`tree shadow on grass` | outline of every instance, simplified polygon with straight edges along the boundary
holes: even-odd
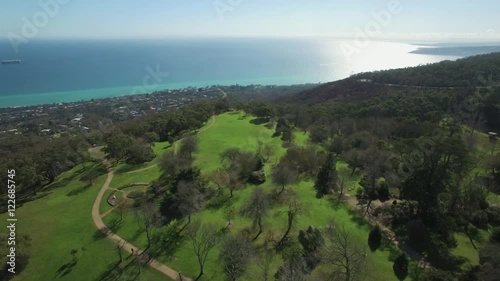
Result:
[[[162,150],[166,150],[172,147],[173,145],[174,144],[170,143],[169,144],[162,148]]]
[[[123,224],[121,220],[117,218],[111,221],[109,225],[104,228],[99,229],[94,232],[93,236],[93,240],[96,241],[100,240],[100,239],[104,238],[112,232],[115,233],[121,228]]]
[[[145,231],[143,229],[139,228],[139,230],[138,228],[132,237],[131,237],[129,241],[133,243],[136,242],[137,242],[137,240]]]
[[[102,231],[104,230],[99,229],[98,229],[94,232],[93,236],[93,240],[96,241],[100,240],[101,239],[106,237],[107,235],[104,233],[106,230]]]
[[[363,217],[358,210],[353,210],[355,209],[348,208],[347,210],[351,218],[351,221],[355,222],[358,226],[363,227],[369,226],[369,224]]]
[[[77,259],[72,259],[71,261],[61,266],[56,272],[55,277],[57,277],[61,278],[72,272],[73,268],[77,265],[78,261]]]
[[[329,196],[327,199],[329,206],[335,210],[339,210],[340,208],[345,207],[345,202],[342,201],[342,200],[335,196]]]
[[[148,253],[153,257],[157,258],[159,257],[172,258],[174,255],[186,240],[187,239],[178,229],[176,225],[173,225],[154,235],[152,241],[151,246],[148,250]]]
[[[257,125],[261,125],[269,122],[269,118],[256,118],[249,121],[252,124]]]
[[[108,281],[115,280],[119,280],[123,273],[123,271],[120,267],[120,262],[118,261],[114,261],[116,262],[113,262],[108,265],[106,270],[98,276],[95,280],[104,281],[104,280]]]
[[[69,197],[78,195],[88,190],[89,190],[92,185],[88,184],[81,186],[74,189],[67,193],[67,194],[65,195]]]
[[[208,209],[217,210],[227,206],[231,205],[231,199],[230,195],[224,192],[219,195],[218,195],[209,202],[206,208]]]

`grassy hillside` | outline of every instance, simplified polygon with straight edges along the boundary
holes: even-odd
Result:
[[[107,271],[113,267],[118,260],[118,256],[113,243],[99,234],[92,220],[91,213],[92,205],[100,188],[105,180],[105,175],[99,177],[91,187],[78,179],[85,166],[81,165],[61,175],[55,183],[39,194],[45,197],[26,203],[16,211],[17,219],[17,234],[30,234],[31,242],[30,254],[31,259],[26,269],[18,276],[13,279],[17,281],[64,280],[74,281],[103,280],[107,278],[117,278],[109,280],[128,280],[132,276],[139,274],[137,280],[165,280],[164,276],[149,268],[140,268],[133,262],[121,276]],[[130,258],[122,263],[119,267],[123,267],[134,259]],[[74,258],[69,252],[73,250],[78,250]],[[0,214],[0,219],[5,222],[6,214]],[[85,167],[91,167],[90,162]],[[127,256],[124,251],[124,260]]]
[[[221,166],[219,157],[220,153],[229,147],[238,147],[247,151],[255,151],[259,142],[271,144],[275,150],[275,154],[266,165],[266,174],[270,174],[271,165],[277,161],[286,151],[279,138],[272,138],[273,130],[268,129],[263,125],[255,125],[252,117],[233,112],[218,116],[214,125],[208,124],[199,134],[199,151],[195,156],[195,163],[205,174]],[[359,245],[366,245],[368,234],[370,230],[369,226],[357,217],[354,212],[342,204],[328,198],[316,199],[312,181],[303,181],[288,188],[294,191],[304,207],[304,211],[298,218],[292,236],[295,241],[299,230],[304,229],[311,225],[320,228],[324,228],[332,221],[349,229],[353,238]],[[182,239],[176,246],[171,248],[160,257],[166,264],[181,272],[195,278],[198,271],[198,265],[189,240]],[[134,212],[130,210],[124,214],[124,219],[119,223],[119,212],[113,212],[104,218],[105,224],[114,226],[118,234],[133,243],[145,247],[147,243],[145,235],[137,226]],[[389,259],[391,251],[389,246],[384,250],[371,253],[368,248],[367,253],[370,266],[370,280],[395,280],[392,270],[392,263]],[[279,206],[272,209],[264,224],[265,232],[272,231],[276,237],[281,235],[286,225],[285,206]],[[191,218],[195,220],[199,219],[204,223],[213,223],[222,229],[227,223],[224,214],[224,207],[218,208],[209,208]],[[116,186],[148,179],[160,176],[159,172],[156,168],[134,173],[125,173],[117,174],[118,183],[112,182],[112,186]],[[206,272],[202,280],[226,280],[218,259],[218,249],[209,254],[206,268]],[[235,196],[226,206],[232,204],[235,209],[239,209],[251,193],[254,187],[250,185],[243,189],[235,192]],[[233,219],[232,234],[251,226],[250,220],[238,216]],[[255,280],[261,271],[254,262],[251,268],[241,280]],[[275,273],[282,261],[280,255],[276,255],[272,263],[269,277]],[[296,142],[304,145],[307,141],[307,136],[301,132],[296,132]],[[261,186],[268,191],[272,191],[273,187],[269,180]],[[263,234],[256,243],[262,245],[266,235]],[[168,227],[164,227],[157,232],[168,233]],[[348,168],[342,163],[341,167]]]

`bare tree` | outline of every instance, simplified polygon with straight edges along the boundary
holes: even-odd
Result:
[[[358,198],[361,204],[365,206],[365,216],[369,212],[371,207],[371,203],[375,200],[379,198],[378,191],[378,184],[377,180],[382,177],[388,168],[388,160],[390,155],[389,152],[381,150],[375,147],[370,147],[370,148],[362,152],[361,156],[364,162],[363,167],[363,172],[364,176],[360,184],[363,188],[363,192],[362,196]]]
[[[345,192],[348,187],[350,179],[350,172],[346,169],[342,169],[338,171],[338,182],[339,198],[342,198]]]
[[[250,177],[252,172],[260,169],[259,165],[260,163],[258,156],[252,153],[242,151],[238,148],[230,148],[223,152],[220,157],[230,175],[236,175],[236,178],[241,182],[246,182]]]
[[[294,169],[282,158],[282,160],[278,164],[273,167],[271,176],[274,184],[281,187],[280,191],[278,192],[278,196],[282,194],[286,187],[286,186],[297,182],[298,180],[298,172]]]
[[[147,200],[141,204],[136,213],[136,219],[138,224],[140,228],[144,230],[146,234],[148,244],[148,248],[151,244],[151,238],[155,228],[161,224],[161,217],[157,210],[156,206],[151,201]]]
[[[326,232],[326,236],[329,242],[325,248],[323,262],[328,265],[328,272],[326,273],[325,280],[330,280],[334,281],[341,280],[350,281],[359,280],[365,273],[367,265],[366,256],[366,250],[359,245],[361,244],[353,240],[352,236],[349,231],[343,226],[338,228],[334,227],[330,227]]]
[[[217,169],[217,170],[210,174],[210,178],[217,186],[218,190],[225,188],[230,184],[230,177],[229,173],[225,170],[223,169]]]
[[[125,200],[120,201],[115,207],[115,210],[119,213],[120,217],[120,223],[123,219],[123,215],[126,211],[127,210],[127,206]]]
[[[204,267],[208,256],[211,251],[214,247],[220,243],[221,237],[214,225],[204,225],[199,221],[195,221],[190,227],[187,234],[191,241],[193,249],[198,261],[200,271],[198,275],[195,280],[199,280],[203,276],[204,272]]]
[[[192,160],[192,154],[198,151],[199,149],[198,143],[198,139],[196,135],[192,135],[186,137],[182,140],[180,150],[180,154],[184,156],[188,156],[188,160]]]
[[[162,172],[162,177],[170,177],[176,175],[179,171],[190,167],[190,163],[189,159],[181,157],[179,157],[172,152],[166,152],[162,157],[160,163],[160,169]]]
[[[291,231],[293,227],[293,223],[295,222],[296,218],[299,214],[303,212],[303,210],[301,205],[295,198],[291,198],[288,204],[288,210],[286,211],[287,219],[287,227],[282,237],[277,243],[276,249],[282,249],[288,240]]]
[[[248,267],[253,253],[253,249],[251,244],[243,235],[239,234],[238,235],[229,237],[225,240],[222,246],[219,256],[227,276],[230,280],[234,281],[238,278],[244,274]]]
[[[307,275],[306,264],[304,259],[300,250],[296,249],[295,251],[292,247],[291,252],[287,254],[283,264],[279,268],[275,275],[275,280],[280,281],[305,281]]]
[[[275,148],[269,143],[263,145],[261,149],[261,153],[263,157],[266,162],[273,156],[275,152]]]
[[[177,202],[178,211],[182,217],[188,216],[188,225],[191,221],[191,215],[200,211],[205,207],[206,199],[204,194],[199,190],[199,186],[193,181],[182,181],[178,184],[176,193],[173,200]]]
[[[245,203],[240,211],[242,215],[253,219],[253,227],[258,226],[259,230],[257,234],[253,239],[254,241],[260,236],[263,231],[262,223],[262,219],[266,216],[269,209],[269,197],[262,188],[256,188],[253,192],[248,201]]]

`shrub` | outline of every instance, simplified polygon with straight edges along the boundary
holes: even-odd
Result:
[[[390,199],[390,193],[389,188],[386,182],[382,182],[378,190],[378,196],[380,201],[383,202],[384,202]]]
[[[486,212],[484,211],[477,211],[472,214],[471,223],[478,228],[483,229],[487,229],[488,227],[488,216]]]
[[[486,216],[487,214],[488,221],[491,225],[496,226],[500,226],[500,207],[491,207],[486,210],[485,209]]]
[[[372,252],[373,252],[380,248],[382,240],[382,235],[379,226],[374,227],[369,234],[368,240],[368,244]]]
[[[500,227],[495,227],[497,228],[494,228],[491,235],[490,240],[493,243],[500,243]]]
[[[129,193],[128,193],[127,197],[131,199],[137,199],[142,197],[146,194],[142,191],[136,190],[137,191],[133,191]]]
[[[401,253],[395,260],[393,266],[393,270],[395,275],[398,279],[399,280],[404,280],[407,278],[408,274],[408,269],[409,263],[407,258],[405,254]]]

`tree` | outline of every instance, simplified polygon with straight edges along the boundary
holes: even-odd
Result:
[[[97,169],[91,168],[82,173],[82,174],[80,177],[80,181],[87,182],[88,182],[89,185],[93,185],[95,181],[101,174]]]
[[[228,172],[226,170],[222,169],[217,169],[210,175],[210,179],[217,185],[218,190],[228,187],[230,183],[230,176]]]
[[[188,169],[190,166],[190,162],[187,158],[179,157],[172,152],[166,152],[162,157],[159,165],[162,172],[162,178],[170,178],[174,176],[182,170]]]
[[[323,261],[329,266],[329,272],[327,273],[326,280],[339,280],[352,281],[360,279],[365,274],[366,266],[366,252],[357,242],[353,241],[353,237],[347,229],[343,226],[339,228],[332,227],[326,232],[329,242],[325,248]]]
[[[259,230],[257,234],[253,239],[254,241],[260,236],[263,231],[262,222],[263,218],[266,216],[270,206],[269,201],[269,197],[262,188],[256,188],[253,192],[248,201],[244,203],[243,207],[241,208],[240,213],[244,216],[253,219],[253,227],[258,226]]]
[[[271,176],[272,178],[273,184],[274,184],[281,187],[280,191],[278,192],[278,196],[281,195],[284,190],[285,190],[286,186],[297,182],[298,180],[298,174],[296,170],[288,164],[285,160],[285,158],[282,158],[282,159],[278,164],[273,167]]]
[[[290,167],[298,172],[298,174],[303,175],[309,177],[314,177],[317,175],[322,157],[313,146],[303,147],[292,146],[287,149],[286,154],[281,158],[280,162],[286,163]]]
[[[192,160],[192,154],[198,151],[199,149],[198,143],[198,139],[195,135],[191,135],[191,136],[186,137],[182,140],[180,148],[180,151],[179,151],[182,156],[187,156],[189,160]]]
[[[338,188],[339,198],[342,198],[346,189],[348,189],[349,182],[350,182],[351,174],[349,170],[345,169],[340,169],[342,170],[339,170],[337,175],[338,179],[337,184],[338,182]]]
[[[203,276],[204,272],[204,268],[208,255],[213,249],[216,246],[220,243],[221,238],[220,234],[216,230],[216,226],[213,225],[203,224],[199,221],[195,221],[189,228],[187,234],[192,244],[193,250],[197,258],[198,263],[200,272],[199,273],[195,280],[199,280]]]
[[[372,201],[379,199],[378,189],[379,189],[378,179],[384,175],[388,169],[388,165],[389,153],[375,147],[370,147],[370,148],[362,152],[361,157],[363,161],[363,177],[360,183],[363,189],[361,194],[358,198],[362,204],[366,203],[366,207],[365,216],[370,210]]]
[[[363,164],[362,160],[360,156],[360,151],[357,149],[351,149],[343,154],[342,157],[348,164],[352,169],[351,176],[353,176],[356,170],[362,168]]]
[[[143,137],[146,142],[147,143],[152,146],[156,142],[160,141],[160,139],[159,135],[155,132],[146,132]]]
[[[368,244],[372,252],[373,252],[380,248],[382,240],[382,234],[379,226],[377,226],[371,230],[369,234],[368,240]]]
[[[311,226],[309,226],[307,230],[301,230],[299,233],[298,239],[303,248],[304,252],[303,256],[307,266],[308,271],[310,272],[316,268],[320,264],[321,260],[320,250],[324,245],[326,243],[320,230]]]
[[[275,275],[275,280],[280,281],[306,281],[306,265],[302,255],[301,251],[295,247],[291,247],[286,250],[283,254],[284,261],[283,265],[279,267]]]
[[[230,205],[224,208],[224,217],[228,222],[227,226],[228,228],[232,225],[232,221],[235,215],[235,209],[233,205]]]
[[[234,191],[239,189],[243,186],[241,182],[236,171],[232,171],[228,169],[218,169],[212,173],[210,177],[211,177],[212,181],[216,184],[219,190],[222,188],[227,188],[230,194],[230,198],[233,198],[233,195]]]
[[[244,274],[248,267],[253,253],[253,249],[251,244],[243,235],[239,234],[237,235],[228,237],[223,243],[220,251],[219,258],[221,261],[224,268],[224,271],[230,280],[235,280]]]
[[[479,273],[480,280],[489,281],[493,281],[497,280],[500,273],[500,243],[490,242],[481,249],[479,255],[479,261],[481,265],[481,269]]]
[[[321,125],[313,125],[309,130],[310,134],[310,138],[313,143],[321,143],[328,139],[329,134],[328,128],[325,127],[327,126]]]
[[[329,153],[323,164],[320,169],[315,182],[315,187],[317,191],[317,197],[321,199],[324,195],[329,194],[338,189],[338,185],[337,183],[338,179],[336,167],[336,163],[334,157],[332,153]]]
[[[327,148],[329,152],[333,153],[337,156],[341,155],[343,152],[345,148],[344,145],[344,141],[343,136],[339,135],[336,135],[330,143],[329,143]]]
[[[143,140],[141,139],[136,139],[133,143],[133,144],[128,147],[127,158],[127,163],[134,164],[141,164],[147,162],[148,162],[154,159],[155,155],[150,145]]]
[[[108,153],[108,156],[115,159],[120,160],[124,159],[127,156],[129,147],[134,143],[131,137],[124,134],[118,131],[119,132],[113,132],[106,140],[106,145],[105,152]]]
[[[146,234],[148,246],[146,247],[151,247],[151,240],[153,233],[154,229],[161,225],[161,217],[158,212],[156,207],[152,201],[147,200],[143,201],[136,213],[136,220],[140,228],[144,230]]]
[[[261,159],[256,155],[246,152],[242,151],[238,148],[231,148],[224,151],[220,156],[221,160],[224,164],[227,170],[230,175],[235,175],[240,182],[247,182],[251,178],[252,172],[261,170],[263,166]]]
[[[275,148],[270,144],[272,143],[267,143],[263,145],[261,149],[261,153],[264,158],[265,162],[269,161],[269,159],[273,156],[275,152]]]
[[[282,132],[282,135],[281,140],[285,142],[288,147],[293,142],[294,138],[293,130],[288,128]]]
[[[439,134],[435,136],[405,143],[402,148],[399,148],[402,158],[403,164],[408,172],[403,182],[401,192],[401,198],[418,202],[417,214],[426,224],[434,228],[447,227],[447,231],[440,231],[441,234],[449,234],[453,224],[437,224],[438,219],[445,219],[447,211],[442,212],[440,208],[440,194],[447,193],[462,184],[455,180],[463,178],[471,167],[471,158],[468,150],[461,137],[449,137]],[[448,238],[441,237],[441,241],[448,241],[449,235]]]
[[[174,196],[174,201],[177,202],[177,206],[179,214],[183,217],[188,217],[188,223],[192,222],[191,221],[191,215],[200,211],[205,207],[206,201],[205,195],[199,190],[199,186],[193,181],[180,181],[177,187],[177,191]]]
[[[408,259],[404,253],[402,253],[394,260],[393,269],[394,273],[397,278],[402,281],[406,279],[408,275],[408,268],[409,264]]]
[[[282,249],[285,245],[286,242],[288,242],[290,232],[291,232],[292,228],[297,216],[304,211],[300,203],[294,198],[290,199],[288,205],[288,210],[286,211],[287,219],[287,227],[283,235],[279,241],[277,243],[276,248],[278,249]]]

